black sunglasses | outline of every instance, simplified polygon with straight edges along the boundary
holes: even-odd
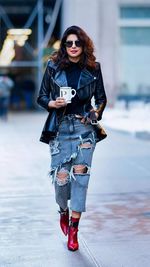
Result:
[[[74,41],[67,41],[66,40],[65,45],[67,48],[71,48],[73,46],[73,42],[74,43],[76,47],[81,47],[82,45],[80,40],[76,40]]]

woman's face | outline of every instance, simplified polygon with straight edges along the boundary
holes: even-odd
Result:
[[[67,36],[66,43],[66,51],[68,55],[69,60],[73,62],[78,62],[80,59],[80,57],[82,53],[83,49],[81,43],[78,38],[76,34],[71,34]]]

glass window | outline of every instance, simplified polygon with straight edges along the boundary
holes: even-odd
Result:
[[[120,32],[121,44],[136,45],[150,45],[150,27],[121,27]]]
[[[121,7],[120,10],[121,19],[128,19],[129,26],[121,26],[120,29],[120,56],[119,54],[120,62],[119,74],[120,78],[120,95],[132,95],[134,96],[145,95],[146,97],[150,95],[150,77],[149,73],[150,67],[150,26],[141,26],[132,26],[134,19],[138,19],[140,18],[145,19],[150,22],[150,7]],[[129,24],[131,20],[131,25]]]
[[[150,18],[150,7],[121,7],[120,10],[120,17],[123,19],[143,19]]]
[[[124,90],[124,92],[119,92],[121,93],[132,94],[136,95],[135,94],[139,93],[139,88],[141,89],[140,93],[143,94],[150,94],[150,89],[149,91],[150,85],[150,77],[149,73],[150,67],[150,46],[128,45],[122,45],[120,49],[120,79],[121,85],[125,84],[126,86]]]

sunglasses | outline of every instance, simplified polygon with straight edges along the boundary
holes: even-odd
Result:
[[[74,43],[76,47],[81,47],[82,45],[80,40],[76,40],[74,41],[67,41],[66,40],[65,45],[67,48],[71,48],[73,46],[73,42]]]

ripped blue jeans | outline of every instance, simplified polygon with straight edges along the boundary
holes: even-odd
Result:
[[[75,115],[65,115],[60,125],[57,137],[49,143],[50,148],[51,160],[51,169],[50,174],[55,187],[55,196],[57,204],[63,209],[66,209],[68,205],[68,200],[70,200],[70,209],[77,212],[82,212],[86,211],[86,198],[88,185],[89,181],[92,158],[96,143],[95,138],[95,134],[91,124],[84,125],[81,120],[76,118]]]

